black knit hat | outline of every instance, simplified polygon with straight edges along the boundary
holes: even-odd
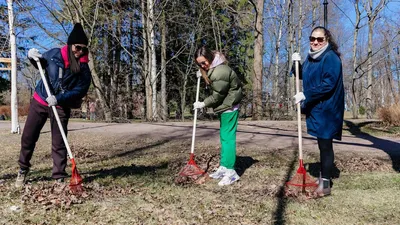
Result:
[[[81,44],[88,45],[88,40],[87,36],[86,36],[82,26],[80,23],[76,23],[68,38],[67,44],[69,45],[76,44]]]

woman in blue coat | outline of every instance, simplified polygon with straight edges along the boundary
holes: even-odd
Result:
[[[48,97],[42,80],[39,81],[34,92],[25,124],[21,140],[21,149],[18,163],[20,167],[15,184],[16,188],[24,185],[28,173],[31,166],[30,162],[41,131],[48,118],[50,118],[51,133],[52,141],[52,156],[53,162],[52,177],[60,182],[68,176],[65,170],[67,163],[67,150],[51,108],[51,106],[56,106],[65,134],[67,134],[67,127],[71,112],[71,108],[79,108],[82,102],[82,98],[87,94],[91,81],[91,73],[88,64],[88,40],[80,23],[76,23],[68,38],[67,45],[61,48],[54,48],[42,54],[36,49],[30,49],[28,52],[28,57],[35,67],[37,67],[36,61],[40,61],[41,65],[44,70],[50,90],[52,95]]]
[[[341,140],[342,132],[344,109],[344,90],[342,69],[342,65],[338,48],[330,32],[325,28],[320,26],[313,29],[309,38],[310,42],[310,49],[307,58],[302,67],[303,91],[294,96],[296,104],[301,101],[302,108],[302,112],[306,114],[307,134],[317,137],[318,145],[320,152],[321,174],[316,192],[320,197],[331,194],[330,181],[334,160],[333,143],[333,139]]]

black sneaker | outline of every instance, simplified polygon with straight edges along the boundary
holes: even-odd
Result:
[[[21,169],[18,171],[17,178],[15,183],[15,187],[17,188],[21,188],[20,187],[24,186],[26,178],[29,172],[29,169]]]

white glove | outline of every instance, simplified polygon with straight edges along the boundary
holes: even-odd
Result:
[[[196,76],[197,78],[202,77],[201,71],[199,69],[196,73]]]
[[[299,104],[298,103],[305,100],[306,98],[303,92],[300,92],[298,93],[294,96],[293,97],[295,101],[295,104]]]
[[[33,48],[29,50],[28,53],[28,58],[31,59],[36,60],[34,61],[39,61],[39,58],[42,58],[42,54],[40,54],[38,50],[34,48]]]
[[[200,109],[204,107],[205,107],[205,103],[203,102],[195,102],[193,105],[194,108],[192,109]]]
[[[46,98],[46,100],[47,102],[49,107],[54,106],[58,105],[57,104],[57,100],[55,96],[53,95],[52,95]]]
[[[301,57],[299,53],[296,52],[292,54],[292,61],[301,61]]]

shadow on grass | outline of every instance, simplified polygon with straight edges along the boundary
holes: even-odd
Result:
[[[85,174],[89,176],[86,176],[83,180],[83,182],[88,183],[92,182],[94,180],[109,177],[115,178],[120,177],[125,177],[133,175],[137,175],[147,173],[155,173],[157,169],[158,170],[161,169],[165,169],[168,167],[168,163],[162,163],[162,164],[155,166],[137,166],[133,164],[129,166],[121,166],[109,169],[102,169],[95,171],[90,171],[92,172]]]
[[[51,168],[46,168],[48,169],[35,170],[31,170],[28,175],[27,178],[29,181],[46,181],[55,180],[50,176],[42,176],[44,175],[36,176],[45,172],[49,174],[51,174]],[[0,180],[7,180],[16,179],[17,175],[17,171],[14,173],[10,173],[0,176]]]
[[[142,152],[142,151],[151,149],[155,147],[163,145],[171,141],[166,139],[164,140],[158,140],[153,143],[149,143],[148,145],[140,147],[135,148],[130,150],[124,151],[120,153],[112,155],[108,157],[105,157],[100,159],[101,161],[114,159],[115,158],[130,156],[134,154],[136,154]],[[95,163],[99,161],[99,159],[95,159],[91,160],[85,161],[86,164],[91,163]],[[115,150],[118,151],[120,150]]]
[[[285,196],[285,190],[286,184],[290,179],[293,172],[298,162],[298,153],[297,151],[293,151],[292,159],[287,169],[285,179],[283,183],[281,185],[277,194],[277,206],[274,213],[274,225],[281,225],[285,224],[286,221],[284,217],[287,205],[288,200]]]
[[[101,126],[99,123],[99,125],[83,127],[81,128],[72,128],[68,129],[68,132],[71,132],[84,130],[88,130],[100,128],[114,126],[119,125],[121,124],[104,124],[106,125],[101,124]],[[50,130],[46,131],[41,132],[41,134],[51,133],[50,132],[52,131]],[[90,124],[89,122],[88,124]]]
[[[113,156],[112,157],[112,158],[119,157],[123,157],[128,156],[135,153],[148,149],[151,149],[155,147],[163,145],[171,141],[166,139],[164,140],[159,140],[146,146],[141,147],[137,148],[124,152],[117,154]]]
[[[371,142],[373,144],[369,146],[372,147],[377,148],[388,154],[391,159],[392,163],[392,167],[395,171],[400,172],[400,144],[396,142],[379,138],[371,135],[362,131],[361,132],[361,128],[369,124],[374,123],[371,121],[369,121],[357,124],[347,120],[344,121],[348,128],[347,130],[352,134],[359,138],[367,140]],[[359,144],[354,143],[351,145],[355,145],[357,146]]]
[[[237,156],[236,158],[235,169],[237,173],[240,177],[244,174],[244,172],[254,164],[258,162],[260,162],[259,161],[252,158],[253,157],[245,156]]]
[[[258,136],[262,136],[266,139],[272,137],[281,137],[298,138],[297,134],[287,134],[277,133],[281,131],[284,132],[295,132],[295,130],[277,128],[273,127],[245,124],[247,125],[239,124],[238,126],[237,135],[239,136],[243,134],[249,134],[254,136],[252,137]],[[196,138],[208,138],[215,135],[219,136],[220,128],[218,127],[210,127],[204,124],[199,125],[198,123],[197,128],[199,130],[209,130],[208,132],[200,134],[200,132],[196,133]],[[153,123],[154,125],[167,127],[182,128],[188,129],[188,133],[192,128],[188,126],[177,124],[171,124]],[[249,138],[245,141],[240,139],[240,145],[254,144],[253,138]],[[254,129],[250,131],[242,129],[242,126],[247,127],[265,128],[266,131],[259,129]],[[314,137],[301,137],[304,139],[310,140],[314,140]],[[187,137],[181,134],[181,138],[187,138]]]

